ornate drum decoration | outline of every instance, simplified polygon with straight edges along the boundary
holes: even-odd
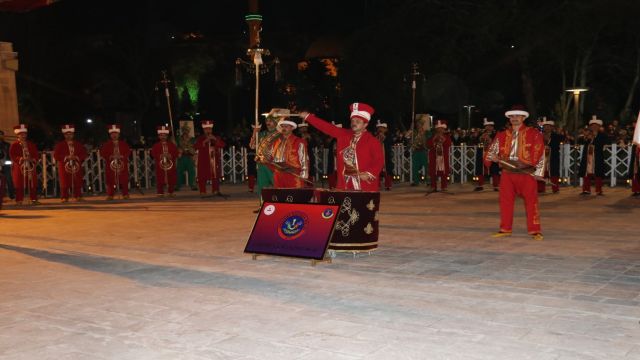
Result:
[[[378,244],[379,227],[378,214],[380,202],[380,192],[363,192],[359,191],[355,192],[345,191],[318,191],[316,196],[319,204],[341,204],[334,232],[328,248],[335,251],[356,252],[368,252],[377,248]]]

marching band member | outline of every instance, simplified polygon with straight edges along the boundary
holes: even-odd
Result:
[[[376,137],[382,145],[384,164],[383,169],[380,175],[384,180],[384,186],[387,191],[391,190],[392,185],[393,165],[392,156],[393,154],[392,149],[393,145],[393,141],[392,137],[388,135],[388,127],[387,123],[380,122],[379,119],[376,124]]]
[[[429,165],[429,174],[431,182],[432,192],[437,192],[437,180],[439,176],[441,180],[441,191],[447,191],[448,177],[450,172],[449,163],[449,154],[452,143],[451,137],[444,132],[447,128],[447,124],[445,120],[437,120],[435,127],[435,133],[427,142]]]
[[[579,176],[583,178],[583,187],[581,195],[591,195],[591,180],[595,178],[595,189],[597,195],[602,196],[603,179],[605,175],[604,148],[607,142],[606,136],[600,130],[604,122],[594,115],[589,122],[589,127],[582,150],[582,154],[580,166]]]
[[[412,142],[411,141],[412,163],[412,179],[411,186],[418,186],[420,183],[420,170],[424,170],[425,183],[428,176],[427,145],[431,116],[428,114],[421,114],[420,116],[416,116],[414,130],[413,128],[411,136]]]
[[[110,139],[103,144],[100,150],[100,156],[105,159],[106,163],[105,168],[106,185],[107,196],[106,200],[113,200],[115,192],[122,192],[122,199],[129,199],[129,157],[131,154],[131,149],[125,141],[120,140],[120,135],[121,129],[120,125],[111,124],[108,129]]]
[[[500,214],[501,218],[499,232],[492,235],[496,237],[511,236],[512,232],[514,206],[516,195],[524,198],[527,221],[527,230],[534,240],[543,240],[541,229],[538,204],[537,179],[542,177],[545,163],[543,136],[536,128],[526,126],[524,122],[529,115],[523,106],[517,105],[505,113],[511,124],[511,128],[498,133],[487,151],[485,165],[489,166],[491,162],[499,162],[502,168],[499,193]]]
[[[194,157],[196,153],[194,146],[195,140],[191,135],[191,130],[190,124],[186,123],[180,127],[180,136],[177,138],[178,142],[178,148],[179,156],[176,167],[177,169],[177,180],[176,191],[186,184],[191,190],[196,190],[195,182],[196,180],[196,171]],[[187,177],[185,181],[185,172]]]
[[[543,127],[543,138],[545,146],[545,153],[544,176],[545,179],[549,179],[552,185],[552,191],[554,194],[559,192],[560,166],[560,145],[563,140],[563,137],[555,132],[555,122],[552,120],[548,120],[544,116],[541,124]],[[538,181],[538,193],[544,193],[546,189],[546,181]]]
[[[632,147],[632,151],[630,164],[628,173],[630,178],[632,187],[631,186],[632,196],[635,197],[640,197],[640,145],[635,143]]]
[[[491,176],[494,191],[499,191],[500,171],[498,164],[492,162],[490,166],[486,167],[484,164],[484,154],[492,142],[496,134],[495,129],[495,123],[485,118],[483,121],[484,129],[478,140],[476,155],[475,170],[475,174],[478,178],[478,184],[474,191],[482,191],[486,176]]]
[[[325,134],[324,146],[327,150],[327,162],[326,166],[327,172],[327,180],[329,189],[335,189],[337,185],[338,174],[337,171],[337,143],[336,139]],[[344,126],[340,123],[336,123],[332,120],[331,124],[339,128]]]
[[[23,202],[25,189],[28,189],[32,206],[39,204],[37,197],[38,180],[36,167],[39,156],[38,150],[33,142],[27,140],[28,130],[26,124],[21,124],[14,127],[14,132],[17,136],[17,140],[11,144],[9,151],[12,164],[12,178],[15,190],[16,205],[22,205]]]
[[[317,146],[315,139],[310,133],[308,123],[302,121],[297,128],[300,134],[300,138],[305,142],[309,159],[308,164],[308,178],[307,186],[312,186],[315,178],[316,172],[315,165],[316,161],[315,155],[313,149],[318,147]]]
[[[262,189],[266,187],[270,187],[274,185],[274,175],[272,170],[264,163],[263,159],[268,151],[270,150],[270,143],[277,134],[277,128],[278,120],[281,115],[280,113],[288,109],[280,109],[274,108],[267,114],[262,114],[266,116],[265,121],[266,129],[261,131],[262,125],[252,125],[253,131],[249,144],[250,148],[255,150],[256,170],[257,179],[256,190],[258,195],[261,197]]]
[[[337,168],[338,176],[336,188],[342,190],[379,191],[379,183],[378,176],[382,170],[384,162],[381,144],[375,136],[366,130],[374,110],[371,106],[364,103],[354,103],[350,105],[350,117],[351,125],[350,129],[342,129],[307,112],[301,112],[300,116],[308,123],[329,136],[336,138],[337,142]]]
[[[4,178],[4,185],[0,189],[3,189],[8,192],[8,196],[13,200],[15,196],[12,178],[10,155],[10,144],[4,140],[4,131],[0,130],[0,176]]]
[[[82,165],[88,156],[85,146],[78,141],[74,140],[75,130],[75,126],[67,124],[61,128],[64,138],[64,140],[57,143],[54,149],[54,158],[57,164],[60,184],[61,198],[61,202],[68,202],[70,191],[75,201],[80,201],[82,192],[83,182],[83,169]]]
[[[197,162],[197,172],[198,184],[201,197],[206,196],[207,191],[206,189],[207,181],[211,180],[212,194],[222,196],[220,189],[220,181],[223,176],[222,159],[222,150],[226,145],[220,136],[214,135],[213,130],[214,122],[211,120],[203,120],[201,125],[205,134],[198,137],[194,146],[198,153]]]
[[[174,191],[177,180],[177,170],[178,148],[173,142],[168,141],[170,130],[168,126],[157,126],[157,132],[159,140],[152,147],[150,153],[153,158],[155,163],[156,174],[157,196],[164,196],[164,188],[167,187],[167,192],[170,197],[175,196]]]
[[[286,117],[281,117],[277,127],[280,135],[274,139],[271,150],[272,158],[268,165],[273,169],[274,175],[274,188],[301,188],[305,187],[305,182],[309,182],[308,177],[308,172],[309,160],[306,142],[299,137],[293,134],[293,130],[297,128],[297,124]]]

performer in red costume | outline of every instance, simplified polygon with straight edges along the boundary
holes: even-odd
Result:
[[[37,168],[36,166],[39,156],[37,148],[33,142],[27,140],[27,136],[28,130],[25,124],[21,124],[14,127],[14,132],[17,136],[17,140],[10,145],[9,152],[12,163],[12,178],[15,190],[16,202],[17,205],[22,205],[25,189],[28,189],[32,206],[39,204],[37,197],[37,189],[38,185]]]
[[[68,202],[70,191],[75,201],[80,201],[83,184],[83,169],[82,164],[88,156],[85,146],[78,141],[74,140],[75,126],[67,124],[63,126],[61,130],[65,139],[57,143],[54,149],[54,157],[57,163],[59,177],[62,202]]]
[[[297,124],[285,117],[278,122],[277,128],[280,134],[273,142],[272,147],[272,152],[273,156],[272,163],[267,165],[272,168],[274,175],[274,188],[303,188],[308,180],[308,172],[309,160],[306,143],[304,140],[292,133],[297,126]]]
[[[388,124],[378,120],[376,124],[376,137],[382,145],[384,162],[383,169],[382,173],[379,175],[383,178],[385,190],[389,191],[391,189],[393,181],[392,177],[393,175],[393,155],[392,151],[393,147],[393,138],[388,133]]]
[[[449,163],[449,154],[452,143],[451,138],[445,131],[447,128],[447,124],[445,120],[437,120],[435,127],[435,132],[433,136],[427,140],[429,174],[431,182],[432,192],[437,192],[437,180],[439,176],[441,180],[441,191],[447,191],[448,178],[450,170]]]
[[[159,141],[155,143],[151,149],[150,153],[154,160],[155,164],[156,173],[157,195],[160,197],[164,196],[164,192],[165,184],[167,187],[167,192],[170,197],[175,196],[174,191],[177,181],[177,167],[178,149],[176,145],[168,139],[170,132],[170,128],[166,126],[157,126],[157,132]]]
[[[220,189],[220,181],[223,176],[222,161],[222,150],[226,145],[220,136],[214,135],[213,130],[214,122],[210,120],[204,120],[202,123],[204,134],[198,137],[194,146],[198,152],[197,165],[197,178],[201,197],[206,196],[206,182],[211,179],[212,193],[215,195],[222,196]]]
[[[379,191],[379,181],[377,177],[382,170],[384,162],[381,143],[366,129],[374,110],[371,106],[363,103],[354,103],[350,105],[350,113],[351,129],[342,129],[307,112],[300,113],[304,120],[322,132],[337,139],[337,151],[336,155],[338,176],[336,188],[342,190]]]
[[[100,156],[105,159],[106,163],[105,167],[107,200],[113,200],[114,194],[118,188],[122,193],[122,199],[129,199],[129,157],[131,154],[130,146],[124,141],[120,140],[120,125],[113,124],[109,126],[109,133],[110,139],[102,145],[100,152]]]
[[[640,145],[634,144],[632,148],[631,160],[629,170],[629,177],[631,180],[632,186],[631,191],[632,189],[632,197],[640,197]]]
[[[499,188],[499,198],[501,218],[499,232],[495,233],[494,237],[510,236],[512,232],[514,205],[516,196],[524,197],[528,232],[534,240],[543,240],[541,229],[538,204],[537,179],[541,179],[544,175],[544,169],[545,157],[543,135],[536,129],[525,125],[524,121],[530,114],[521,106],[515,106],[505,113],[513,127],[497,134],[486,154],[485,165],[489,166],[491,162],[498,162],[503,170]]]

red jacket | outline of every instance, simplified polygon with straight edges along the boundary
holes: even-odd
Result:
[[[384,160],[381,143],[370,132],[365,131],[359,140],[356,145],[356,155],[358,172],[363,173],[368,172],[377,177],[373,182],[360,181],[362,191],[379,191],[379,181],[378,177],[384,164]],[[353,190],[352,183],[346,184],[345,179],[345,166],[343,153],[345,149],[349,147],[350,143],[354,136],[353,130],[340,128],[311,114],[305,119],[308,123],[329,136],[336,138],[337,142],[336,162],[338,175],[336,188],[340,190]]]
[[[69,155],[69,147],[66,141],[63,140],[57,143],[54,149],[54,159],[59,163],[64,163],[65,158]],[[84,145],[76,140],[73,140],[74,154],[78,159],[80,164],[89,156]]]
[[[435,137],[438,135],[434,135],[428,139],[426,145],[428,149],[429,164],[430,172],[434,172],[436,169],[437,150],[436,146]],[[450,136],[446,134],[442,134],[443,139],[442,146],[444,166],[444,172],[448,175],[450,171],[450,167],[449,160],[450,149],[452,145],[452,141]],[[431,174],[432,177],[435,174]]]
[[[124,172],[128,172],[129,157],[131,154],[131,149],[125,141],[119,140],[118,143],[118,147],[119,153],[123,162],[124,169],[123,170]],[[109,140],[103,144],[100,150],[100,157],[104,158],[107,164],[107,169],[109,168],[108,165],[114,152],[114,142],[111,140]]]
[[[517,157],[520,162],[537,168],[541,165],[544,170],[543,162],[540,161],[544,159],[545,149],[543,135],[536,129],[522,125],[518,133],[517,146]],[[498,133],[487,151],[485,151],[485,165],[488,166],[491,164],[491,158],[498,158],[509,159],[513,137],[513,133],[510,129]]]
[[[162,142],[158,141],[153,145],[151,149],[150,154],[153,158],[157,167],[159,163],[163,152]],[[170,141],[167,141],[167,150],[170,156],[174,163],[174,167],[176,165],[178,156],[178,150],[177,145]]]
[[[198,169],[198,177],[202,177],[208,179],[212,177],[212,167],[215,167],[216,174],[215,178],[219,179],[223,177],[222,164],[222,150],[226,145],[224,141],[218,136],[211,134],[215,137],[211,144],[214,163],[212,165],[209,153],[209,143],[206,143],[207,137],[206,135],[199,136],[196,141],[194,147],[198,152],[197,165]]]
[[[9,152],[12,163],[12,173],[21,174],[20,169],[20,163],[23,157],[23,151],[21,143],[18,141],[14,141],[10,146]],[[26,143],[30,158],[37,163],[39,159],[39,154],[36,145],[32,142],[27,140]]]
[[[18,141],[14,141],[10,146],[9,153],[10,151],[10,157],[13,165],[12,168],[18,165],[23,156],[22,144]],[[27,140],[26,142],[30,158],[37,162],[39,159],[39,154],[37,148],[33,142]]]

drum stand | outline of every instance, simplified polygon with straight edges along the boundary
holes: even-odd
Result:
[[[328,249],[328,254],[331,259],[336,258],[338,253],[351,253],[353,258],[357,258],[359,254],[364,254],[365,252],[368,256],[372,256],[372,251],[376,250],[374,249],[361,251],[357,250],[340,250]]]
[[[329,258],[325,252],[325,255],[323,259],[322,260],[310,259],[310,265],[313,267],[317,266],[316,265],[316,264],[324,262],[331,264],[332,262],[332,258],[330,255]],[[261,254],[251,254],[252,256],[252,260],[257,260],[258,256],[263,255]]]
[[[325,254],[325,258],[321,259],[323,260],[318,260],[312,259],[311,262],[311,266],[314,267],[315,267],[317,263],[324,262],[326,262],[330,264],[332,263],[332,258],[330,257],[328,257],[327,258]]]

